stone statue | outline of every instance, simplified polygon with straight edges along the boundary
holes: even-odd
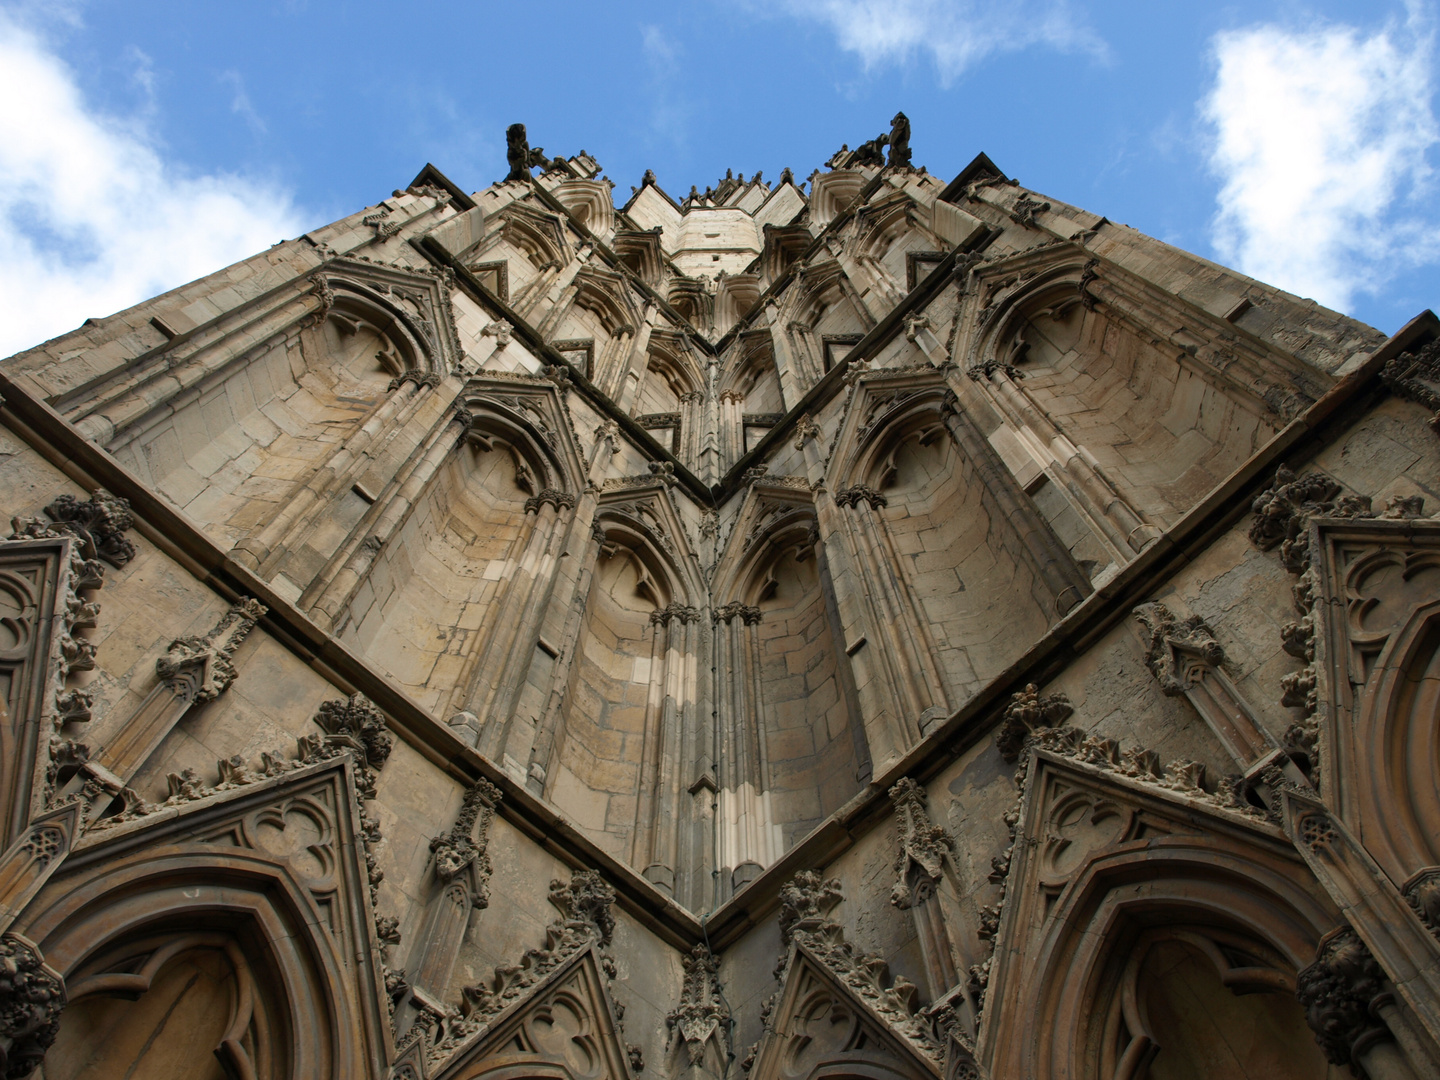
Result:
[[[889,139],[889,148],[888,167],[899,168],[911,169],[910,130],[910,123],[904,112],[897,112],[893,119]]]
[[[529,148],[525,124],[516,123],[509,126],[506,133],[507,145],[507,160],[510,166],[510,171],[506,177],[505,181],[525,180],[531,177],[530,169],[537,166],[549,169],[552,165],[541,147]],[[564,162],[557,158],[557,162]]]

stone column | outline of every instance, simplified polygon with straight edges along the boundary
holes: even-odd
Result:
[[[513,564],[504,586],[491,606],[494,616],[489,619],[489,633],[470,654],[460,672],[450,699],[450,709],[455,712],[472,711],[484,722],[501,689],[504,670],[515,642],[524,636],[528,615],[533,618],[534,593],[544,585],[535,576],[560,524],[560,507],[574,507],[574,497],[566,493],[547,490],[526,500],[524,507],[525,532],[523,542],[516,538],[520,554]]]
[[[947,396],[941,410],[942,421],[961,452],[981,480],[1001,516],[1013,530],[1020,543],[1018,554],[1025,559],[1054,600],[1054,616],[1061,617],[1091,592],[1090,585],[1070,554],[1010,472],[991,444],[970,420],[954,393]]]
[[[883,495],[869,487],[855,486],[836,493],[835,504],[850,511],[840,516],[852,547],[854,565],[859,571],[859,588],[873,614],[867,621],[873,639],[866,643],[879,651],[892,694],[891,701],[897,750],[902,750],[920,739],[924,726],[936,716],[945,714],[945,696],[937,672],[933,668],[933,654],[918,625],[924,615],[910,602],[908,586],[895,578],[893,566],[888,562],[890,551],[876,512],[887,503]]]
[[[327,461],[316,466],[292,488],[286,500],[275,508],[267,522],[239,540],[230,553],[237,561],[253,570],[264,572],[274,551],[319,503],[349,482],[357,466],[373,459],[366,451],[393,426],[399,427],[412,415],[423,390],[439,386],[440,376],[408,373],[391,382],[389,395]]]
[[[1069,481],[1066,485],[1072,496],[1086,512],[1086,516],[1101,528],[1104,539],[1120,553],[1137,552],[1161,530],[1149,522],[1121,496],[1106,476],[1094,456],[1070,440],[1056,422],[1034,403],[1025,389],[1002,367],[991,372],[988,383],[996,389],[993,399],[1016,427],[1029,436],[1029,442],[1052,460]]]
[[[343,550],[336,556],[345,560],[338,571],[326,583],[323,573],[300,599],[301,606],[310,606],[309,617],[325,632],[329,633],[369,571],[380,551],[404,522],[415,502],[428,487],[444,460],[455,449],[459,437],[468,430],[472,417],[464,408],[457,408],[410,457],[404,477],[366,531],[363,523],[355,532],[368,531],[368,535],[357,541],[352,533],[348,557]]]
[[[634,865],[644,866],[643,875],[671,897],[675,894],[682,768],[681,751],[683,711],[687,705],[688,671],[693,668],[696,637],[693,629],[700,618],[696,608],[673,603],[651,615],[651,625],[655,628],[652,652],[651,687],[647,707],[641,777],[634,846]]]
[[[763,730],[758,693],[758,645],[754,628],[762,618],[758,608],[731,601],[713,612],[720,671],[725,674],[725,686],[717,689],[723,735],[718,781],[723,864],[731,866],[731,888],[737,889],[755,878],[774,857],[770,842],[770,817],[767,807],[768,782],[764,770]]]
[[[554,567],[573,532],[574,495],[554,492],[527,502],[527,515],[533,509],[539,515],[531,542],[515,572],[525,584],[524,591],[508,598],[513,631],[506,634],[504,646],[493,649],[489,660],[480,670],[490,672],[491,686],[477,699],[483,724],[480,750],[506,766],[505,755],[509,755],[522,774],[533,742],[533,729],[522,739],[516,739],[517,721],[524,718],[537,723],[544,701],[533,701],[522,716],[520,699],[555,589]]]

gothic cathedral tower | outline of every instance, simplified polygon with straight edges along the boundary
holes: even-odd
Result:
[[[1440,522],[1440,322],[1427,310],[1393,337],[1020,185],[982,154],[948,184],[912,164],[904,114],[886,135],[839,153],[807,179],[732,176],[677,201],[649,173],[622,205],[591,155],[549,158],[510,128],[508,179],[468,195],[432,166],[382,203],[0,363],[0,504],[13,523],[0,553],[0,1067],[5,1078],[502,1080],[869,1080],[1424,1077],[1440,1072]]]

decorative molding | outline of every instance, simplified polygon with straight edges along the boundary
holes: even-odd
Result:
[[[1440,435],[1440,337],[1431,340],[1416,353],[1404,352],[1388,361],[1381,370],[1380,378],[1398,397],[1418,403],[1434,413],[1427,424],[1433,431]]]

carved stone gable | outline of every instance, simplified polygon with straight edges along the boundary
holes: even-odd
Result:
[[[1313,688],[1321,765],[1320,788],[1394,882],[1440,864],[1440,803],[1432,769],[1440,719],[1435,689],[1440,663],[1440,522],[1370,519],[1348,520],[1320,519],[1311,528],[1312,565],[1296,592],[1306,591],[1311,610],[1303,621],[1313,667],[1305,671]]]
[[[199,797],[187,801],[183,794],[141,816],[87,832],[27,912],[27,927],[37,918],[44,924],[47,908],[68,903],[66,896],[84,892],[91,877],[103,877],[115,863],[157,858],[156,852],[194,867],[212,867],[201,875],[214,884],[200,887],[195,902],[226,905],[226,870],[247,874],[256,864],[274,866],[293,890],[306,923],[328,939],[323,951],[340,965],[345,1008],[359,1028],[336,1036],[354,1042],[357,1052],[373,1063],[384,1059],[390,1039],[382,954],[373,909],[368,845],[378,835],[362,808],[356,756],[347,748],[317,761],[302,740],[302,759],[291,763],[267,755],[266,766],[277,774],[265,777],[233,762],[229,779],[212,789],[196,789]]]
[[[524,1069],[532,1076],[562,1076],[575,1080],[633,1080],[629,1051],[620,1035],[620,1013],[610,995],[604,961],[597,942],[589,944],[553,970],[527,994],[491,1020],[474,1038],[431,1074],[432,1080],[473,1080],[494,1071]]]
[[[1151,948],[1183,948],[1207,960],[1220,984],[1234,993],[1274,993],[1293,1001],[1296,971],[1310,962],[1315,944],[1338,916],[1279,828],[1259,815],[1206,790],[1200,773],[1173,764],[1162,772],[1146,752],[1121,755],[1109,740],[1068,738],[1063,730],[1044,732],[1028,745],[1012,849],[996,860],[992,880],[1003,884],[993,960],[979,970],[974,986],[984,1005],[975,1057],[990,1075],[1124,1075],[1120,1061],[1147,1061],[1166,1050],[1163,1038],[1148,1027],[1145,1008],[1133,1006]],[[1036,747],[1047,742],[1061,748],[1058,752]]]
[[[941,1075],[940,1062],[895,1034],[864,997],[842,979],[802,943],[796,942],[791,948],[785,984],[766,1021],[766,1030],[748,1066],[750,1080],[801,1080],[821,1074],[882,1075],[920,1080]]]

